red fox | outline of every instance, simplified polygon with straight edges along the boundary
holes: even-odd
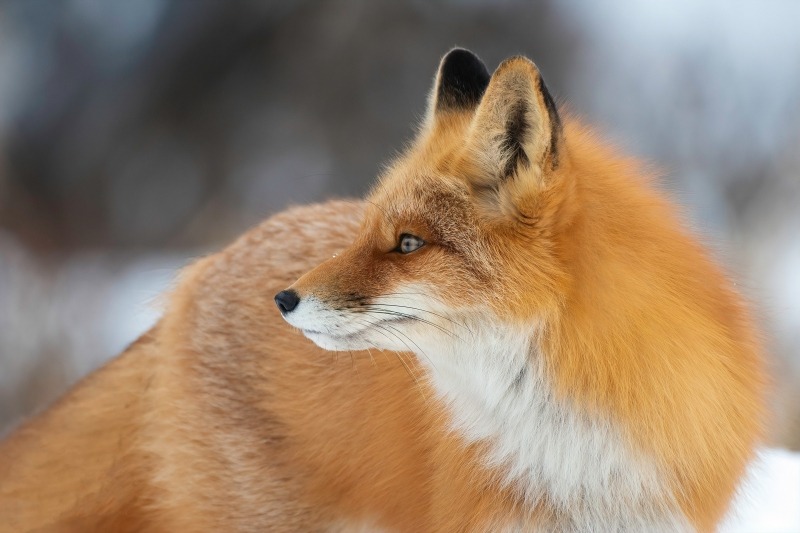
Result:
[[[424,122],[412,146],[387,169],[367,199],[291,209],[266,221],[219,254],[203,258],[183,272],[160,323],[119,357],[84,380],[54,406],[18,429],[0,447],[0,531],[378,531],[435,532],[715,530],[761,437],[765,408],[764,361],[755,329],[740,296],[636,162],[615,154],[575,119],[559,111],[536,66],[523,56],[505,60],[492,75],[473,53],[454,48],[440,62]]]

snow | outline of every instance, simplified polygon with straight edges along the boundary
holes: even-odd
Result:
[[[753,464],[738,496],[734,502],[730,512],[720,529],[720,533],[800,533],[800,454],[778,449],[763,449],[758,460]]]

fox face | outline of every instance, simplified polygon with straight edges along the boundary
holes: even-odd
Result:
[[[469,52],[456,48],[442,59],[431,94],[426,120],[413,146],[388,168],[368,198],[362,227],[351,246],[306,274],[275,299],[285,319],[320,346],[332,350],[356,350],[374,347],[419,353],[425,344],[462,338],[489,324],[526,324],[556,310],[567,280],[559,256],[558,233],[568,220],[569,163],[556,107],[535,64],[522,57],[508,59],[490,76],[482,62]]]

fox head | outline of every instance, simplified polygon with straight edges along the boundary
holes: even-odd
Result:
[[[453,49],[441,60],[422,127],[412,146],[387,169],[367,199],[362,227],[347,249],[308,272],[274,299],[285,319],[321,347],[332,350],[378,348],[419,352],[425,344],[465,335],[465,331],[504,323],[525,326],[556,312],[566,282],[561,263],[559,233],[569,220],[569,159],[558,111],[537,67],[523,56],[506,59],[491,76],[480,59],[467,50]]]

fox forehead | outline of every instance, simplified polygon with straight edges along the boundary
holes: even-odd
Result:
[[[469,243],[474,243],[478,238],[477,216],[468,185],[452,176],[434,172],[414,173],[406,171],[395,171],[383,178],[379,185],[369,198],[365,217],[364,230],[369,231],[378,231],[389,234],[392,239],[403,233],[423,233],[418,236],[441,245],[457,248]]]

